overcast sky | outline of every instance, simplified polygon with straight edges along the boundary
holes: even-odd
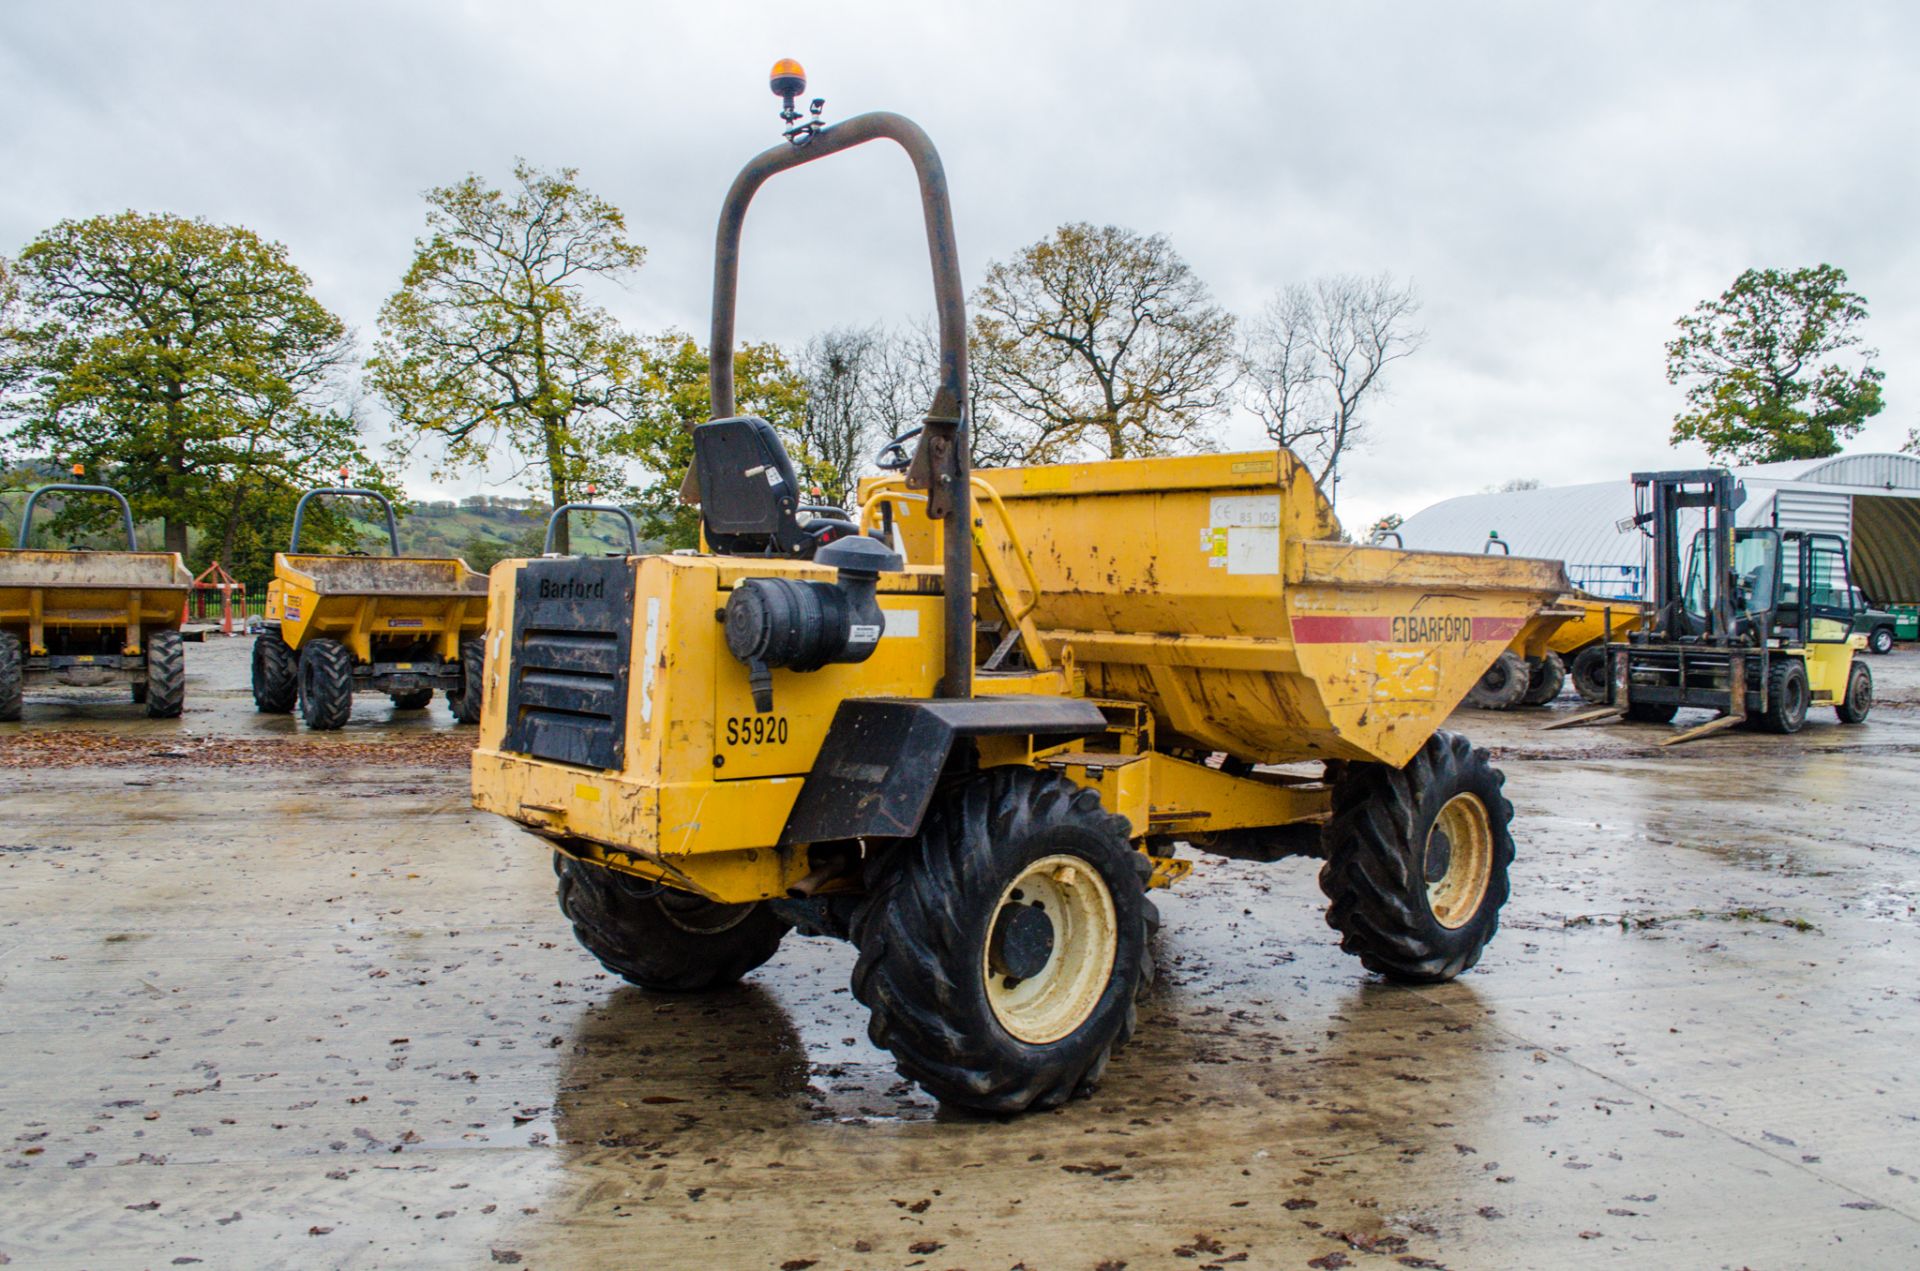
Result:
[[[1518,477],[1568,484],[1702,457],[1665,444],[1680,392],[1664,383],[1662,347],[1674,318],[1751,266],[1841,265],[1868,299],[1890,407],[1849,449],[1895,449],[1920,418],[1920,215],[1919,7],[1904,5],[1171,3],[725,4],[143,3],[11,4],[0,15],[0,252],[10,254],[56,219],[138,208],[243,224],[287,244],[326,302],[371,343],[378,306],[394,288],[424,222],[420,191],[474,172],[504,182],[516,154],[543,166],[576,165],[589,187],[620,204],[650,259],[629,288],[599,297],[636,328],[705,330],[713,219],[731,174],[778,133],[765,73],[776,56],[799,57],[832,118],[883,107],[916,117],[944,151],[967,277],[1072,219],[1166,233],[1228,308],[1249,315],[1283,284],[1336,272],[1391,272],[1417,285],[1429,339],[1374,406],[1370,445],[1344,468],[1339,509],[1350,525]],[[878,146],[775,180],[748,220],[741,335],[792,343],[831,325],[914,319],[931,308],[916,197],[904,158]],[[473,493],[480,480],[434,485],[422,465],[409,475],[416,494]],[[1261,435],[1245,420],[1231,434],[1249,448]]]

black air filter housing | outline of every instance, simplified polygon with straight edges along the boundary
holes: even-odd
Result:
[[[836,567],[839,578],[833,583],[785,578],[749,578],[736,586],[725,608],[725,634],[730,651],[749,668],[756,709],[764,713],[772,710],[771,668],[811,672],[831,663],[860,663],[870,657],[884,631],[884,617],[877,603],[876,584],[879,573],[904,567],[900,557],[876,539],[853,535],[820,548],[814,563]]]

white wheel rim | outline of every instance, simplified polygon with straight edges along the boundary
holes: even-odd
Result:
[[[1112,896],[1103,878],[1082,859],[1065,854],[1048,856],[1031,864],[1000,894],[980,956],[988,1001],[997,1021],[1012,1037],[1030,1044],[1048,1044],[1070,1035],[1092,1015],[1111,979],[1117,959],[1117,918]],[[992,933],[1008,906],[1038,906],[1052,923],[1053,943],[1042,970],[1021,980],[998,973],[992,965]]]
[[[1433,852],[1435,835],[1444,835],[1448,843],[1447,868],[1437,877],[1432,877],[1430,867],[1427,883],[1428,906],[1438,924],[1453,931],[1465,926],[1478,912],[1487,891],[1492,872],[1493,838],[1486,807],[1476,795],[1464,792],[1453,797],[1441,809],[1429,830],[1426,853]]]

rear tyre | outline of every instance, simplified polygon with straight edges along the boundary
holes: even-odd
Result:
[[[0,632],[0,722],[16,721],[20,719],[23,707],[24,663],[22,646],[18,638],[10,633]]]
[[[1662,724],[1671,723],[1679,709],[1677,705],[1669,703],[1638,703],[1629,701],[1624,717],[1631,722]]]
[[[257,710],[262,713],[289,714],[297,704],[299,692],[298,664],[294,653],[275,629],[261,632],[256,638],[252,656],[252,691]]]
[[[1467,694],[1465,701],[1468,706],[1491,710],[1507,710],[1519,704],[1529,689],[1529,674],[1526,660],[1510,650],[1503,652]]]
[[[306,642],[299,655],[299,702],[303,719],[309,728],[325,731],[343,728],[351,713],[353,685],[351,654],[341,642],[326,638],[315,638]]]
[[[448,695],[449,704],[458,723],[472,725],[480,722],[484,701],[484,673],[485,641],[479,638],[463,640],[460,647],[461,683],[459,690]]]
[[[1805,722],[1809,704],[1809,688],[1804,666],[1797,658],[1783,660],[1775,665],[1770,672],[1768,688],[1768,706],[1756,722],[1763,731],[1780,734],[1797,733]]]
[[[1542,706],[1554,701],[1565,687],[1566,671],[1564,663],[1556,653],[1548,652],[1544,658],[1528,661],[1528,684],[1520,702],[1527,706]]]
[[[419,710],[429,706],[435,693],[431,686],[402,693],[389,694],[396,710]]]
[[[1856,724],[1864,721],[1871,711],[1874,700],[1874,691],[1871,671],[1865,664],[1855,661],[1848,677],[1847,692],[1835,708],[1839,721],[1843,724]]]
[[[154,718],[178,718],[183,712],[186,681],[184,642],[179,632],[168,630],[151,633],[148,639],[146,654],[146,714]]]
[[[1585,701],[1592,704],[1602,703],[1606,700],[1608,676],[1608,660],[1605,646],[1593,646],[1582,651],[1575,658],[1571,668],[1571,676],[1576,690]]]
[[[1873,629],[1869,637],[1868,646],[1872,652],[1878,655],[1885,655],[1891,653],[1894,647],[1895,640],[1893,630],[1889,627],[1881,626]]]
[[[997,768],[954,788],[928,812],[919,837],[876,859],[868,875],[869,895],[852,917],[852,931],[859,953],[852,981],[853,994],[871,1010],[870,1039],[893,1054],[899,1071],[944,1102],[998,1115],[1054,1107],[1097,1084],[1112,1051],[1133,1035],[1137,1000],[1152,979],[1150,941],[1158,916],[1145,894],[1151,863],[1129,844],[1128,822],[1102,809],[1097,793],[1027,768]]]
[[[1447,982],[1474,965],[1497,930],[1499,912],[1509,895],[1509,868],[1516,853],[1509,829],[1513,809],[1502,793],[1504,777],[1489,761],[1488,753],[1457,733],[1438,731],[1403,769],[1377,764],[1352,764],[1335,787],[1333,813],[1322,835],[1327,858],[1319,881],[1330,902],[1327,923],[1341,934],[1341,949],[1358,957],[1368,969],[1406,984]]]
[[[675,889],[650,883],[555,852],[558,906],[571,923],[577,939],[607,970],[636,985],[656,991],[701,992],[728,986],[772,958],[788,928],[764,903],[724,905]]]

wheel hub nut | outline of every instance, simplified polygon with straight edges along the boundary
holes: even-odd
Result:
[[[1452,845],[1444,831],[1436,829],[1430,837],[1426,855],[1424,877],[1427,884],[1436,884],[1446,877],[1451,864]]]
[[[1023,980],[1039,974],[1046,966],[1053,949],[1055,937],[1053,921],[1039,905],[1010,904],[1003,907],[996,919],[989,943],[989,965],[995,974],[1017,980]]]

